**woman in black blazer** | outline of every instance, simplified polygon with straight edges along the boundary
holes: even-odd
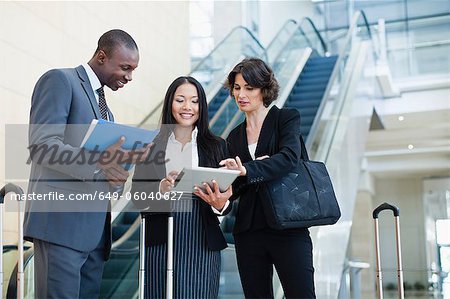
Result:
[[[269,109],[269,105],[277,98],[279,87],[272,71],[261,59],[249,58],[237,64],[228,76],[227,84],[240,110],[245,113],[246,119],[232,131],[227,138],[229,154],[233,158],[224,160],[220,163],[230,169],[237,169],[242,172],[233,185],[233,198],[239,198],[239,204],[233,233],[235,242],[239,273],[246,298],[273,298],[272,279],[274,265],[276,269],[287,298],[315,298],[313,272],[312,245],[308,228],[277,230],[270,228],[266,220],[265,210],[267,201],[265,190],[265,182],[285,175],[299,162],[301,151],[299,138],[300,130],[300,116],[298,111],[293,109],[279,109],[275,106]]]
[[[174,208],[167,205],[172,201],[163,200],[164,194],[172,197],[176,193],[170,193],[179,172],[185,166],[218,167],[221,160],[228,156],[225,141],[213,135],[208,128],[208,121],[206,95],[200,83],[192,77],[179,77],[169,87],[165,97],[162,115],[162,127],[147,158],[145,163],[136,166],[131,192],[136,204],[148,212],[144,214],[146,218],[146,281],[145,298],[164,298],[166,285],[167,232],[168,212]],[[176,211],[174,217],[174,298],[216,298],[218,294],[220,267],[220,250],[224,249],[227,245],[219,226],[218,216],[229,212],[229,199],[232,194],[231,187],[224,193],[219,192],[217,183],[213,183],[214,191],[207,184],[205,193],[199,188],[192,196],[189,194],[176,203]]]

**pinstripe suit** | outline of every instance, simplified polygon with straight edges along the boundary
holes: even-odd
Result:
[[[174,213],[174,298],[216,298],[218,293],[220,270],[220,250],[224,249],[227,245],[219,226],[219,221],[209,205],[195,195],[181,203],[188,206],[192,209],[188,212],[180,212]],[[165,298],[166,262],[167,250],[167,213],[153,213],[145,215],[147,225],[146,230],[147,234],[146,241],[146,283],[145,298]],[[165,176],[166,172],[165,165],[154,163],[146,165],[137,165],[133,179],[132,192],[157,192],[159,185],[159,180]],[[198,147],[199,166],[210,167],[218,167],[218,162],[226,157],[226,146],[224,140],[221,144],[221,154],[217,157],[208,157]],[[168,141],[157,138],[149,156],[150,160],[159,153],[164,153]]]

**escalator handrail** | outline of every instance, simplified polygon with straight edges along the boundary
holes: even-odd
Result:
[[[301,32],[301,33],[305,38],[307,42],[312,48],[313,46],[307,37],[301,26],[304,26],[304,22],[307,22],[313,29],[319,40],[324,52],[322,53],[327,54],[328,48],[320,33],[312,20],[308,17],[304,17],[301,21],[296,30],[294,30],[290,37],[289,37],[287,41],[280,52],[279,52],[274,61],[277,61],[285,49],[296,33],[297,30]],[[239,114],[243,112],[238,110],[235,116],[231,119],[229,123],[220,136],[223,138],[229,132],[237,125],[236,123],[239,118]],[[226,110],[221,108],[222,106],[229,103],[229,101],[225,101],[219,109]],[[283,29],[283,26],[279,31],[280,33]],[[285,26],[289,23],[287,21],[284,26]],[[270,48],[268,47],[266,51]]]
[[[297,25],[297,21],[293,19],[288,19],[278,31],[275,35],[275,36],[270,42],[266,48],[266,51],[271,48],[276,41],[278,36],[280,36],[281,32],[291,23]]]
[[[147,116],[145,116],[143,120],[138,124],[138,127],[142,127],[145,124],[147,120],[153,116],[159,109],[163,104],[164,101],[160,101],[151,111]]]
[[[243,26],[236,26],[219,42],[209,54],[205,57],[191,70],[190,74],[192,74],[200,68],[200,66],[204,64],[230,37],[235,32],[238,30],[244,30],[251,38],[262,51],[266,57],[266,61],[267,59],[267,54],[266,49],[259,41],[249,29]],[[163,101],[160,101],[152,110],[138,125],[140,127],[158,111],[159,111],[159,108],[163,105]]]
[[[357,10],[354,14],[352,18],[352,21],[346,35],[345,40],[343,44],[343,46],[339,53],[339,59],[342,59],[343,55],[345,52],[352,39],[354,30],[355,30],[359,27],[358,22],[361,16],[364,22],[365,23],[360,26],[365,26],[367,29],[369,37],[372,41],[374,40],[371,29],[367,20],[366,14],[361,10]],[[378,57],[378,52],[374,54]]]
[[[3,245],[3,253],[6,253],[10,251],[17,250],[18,250],[18,245],[15,245],[11,244],[9,245]],[[24,250],[27,250],[31,248],[31,246],[24,246]]]
[[[17,297],[17,286],[18,264],[17,262],[10,276],[7,290],[6,297],[8,299],[16,299]],[[23,269],[27,268],[26,267],[34,256],[34,248],[32,247],[30,248],[24,252],[24,264]]]
[[[265,53],[266,49],[259,41],[255,36],[247,27],[243,26],[236,26],[215,46],[213,50],[196,65],[191,71],[191,73],[193,73],[199,69],[201,65],[207,61],[232,35],[235,31],[240,30],[245,30],[243,31],[249,34],[249,35],[252,39]]]
[[[274,37],[269,44],[265,49],[264,53],[266,62],[269,63],[269,60],[268,55],[269,49],[271,49],[276,41],[278,36],[281,36],[281,32],[290,24],[298,25],[296,24],[298,24],[296,20],[292,19],[288,19],[281,27],[277,32]],[[230,102],[231,100],[231,95],[229,95],[223,102],[221,106],[219,107],[214,116],[210,121],[209,123],[210,127],[213,127],[215,123]],[[235,64],[239,63],[242,59],[241,57]],[[287,43],[285,43],[282,48],[283,49],[285,48],[286,44]],[[288,39],[288,41],[292,38],[292,34]],[[282,50],[275,56],[277,57]],[[295,28],[294,33],[296,29]]]
[[[121,245],[130,239],[133,235],[140,227],[140,218],[139,215],[136,219],[124,234],[118,239],[112,243],[111,247],[111,251],[118,249]]]
[[[317,28],[311,18],[307,17],[304,17],[302,20],[302,21],[299,26],[300,29],[302,27],[300,26],[304,23],[302,22],[307,22],[310,24],[318,38],[323,49],[324,53],[326,53],[328,52],[328,48],[322,36]]]
[[[450,16],[450,13],[440,13],[438,14],[434,14],[423,16],[417,16],[405,18],[401,19],[385,20],[385,24],[388,25],[392,25],[394,24],[407,22],[420,20],[431,19],[446,17]],[[344,25],[344,26],[333,27],[327,28],[323,30],[320,30],[321,32],[334,31],[345,29],[349,27]],[[375,26],[378,24],[378,20],[374,22],[369,22],[367,23],[371,26]]]
[[[318,38],[322,47],[324,55],[328,52],[328,48],[321,34],[317,28],[314,24],[314,22],[308,17],[303,17],[300,23],[296,29],[291,34],[291,35],[286,42],[282,48],[282,50],[277,54],[275,59],[273,61],[277,61],[288,45],[293,38],[297,31],[298,30],[304,37],[311,48],[314,48],[313,45],[307,37],[305,33],[302,28],[303,27],[305,22],[306,22],[313,27],[314,32]]]
[[[370,28],[368,24],[367,19],[365,13],[361,10],[357,10],[354,14],[349,28],[346,34],[345,40],[342,47],[339,52],[336,62],[326,88],[322,99],[328,99],[332,88],[339,72],[340,64],[345,59],[347,47],[351,44],[353,36],[353,32],[359,27],[358,23],[361,17],[363,18],[364,24],[368,30],[369,36],[373,44],[373,40]],[[320,119],[327,101],[323,100],[319,106],[316,116],[312,124],[309,132],[309,136],[315,136],[317,131],[318,131]],[[314,137],[312,138],[307,138],[305,144],[307,149],[311,150]],[[376,59],[378,57],[377,53],[373,53]]]

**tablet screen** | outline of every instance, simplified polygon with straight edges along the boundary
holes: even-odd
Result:
[[[194,192],[194,186],[197,185],[202,188],[203,183],[208,183],[212,188],[212,180],[216,180],[219,185],[220,192],[224,192],[238,176],[240,172],[239,170],[231,170],[219,168],[197,167],[193,167],[191,168],[184,168],[180,173],[177,178],[175,182],[174,191],[190,192]]]

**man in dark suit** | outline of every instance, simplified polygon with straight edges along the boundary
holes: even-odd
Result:
[[[110,30],[100,37],[96,51],[88,63],[75,68],[50,70],[39,79],[34,90],[31,104],[29,137],[30,149],[34,146],[43,146],[57,149],[51,152],[29,150],[32,164],[28,194],[62,194],[66,200],[62,202],[45,202],[31,201],[27,203],[24,224],[25,239],[34,242],[35,298],[98,298],[104,262],[108,259],[111,246],[111,231],[109,207],[109,201],[94,197],[115,192],[120,193],[129,174],[122,166],[124,157],[133,162],[149,153],[147,148],[134,151],[122,150],[123,138],[103,152],[91,152],[79,147],[87,127],[93,119],[115,120],[106,103],[103,89],[105,85],[115,92],[132,80],[132,73],[138,65],[139,59],[138,47],[132,37],[122,30]],[[52,159],[51,155],[62,157],[69,152],[74,160],[69,163],[61,163],[62,159]],[[73,203],[73,198],[89,195],[94,201]]]

